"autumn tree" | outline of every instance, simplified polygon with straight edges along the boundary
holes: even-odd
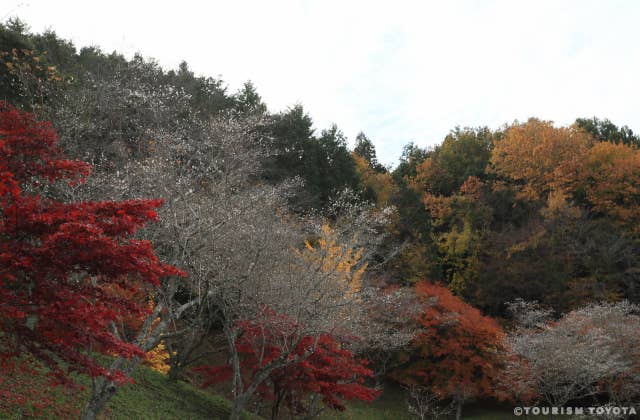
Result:
[[[581,163],[575,186],[576,193],[584,200],[590,211],[598,215],[603,215],[607,216],[628,228],[636,228],[640,206],[640,151],[636,148],[621,144],[614,144],[607,142],[601,142],[593,146],[584,157]]]
[[[228,353],[234,372],[234,416],[238,415],[277,363],[260,366],[264,373],[256,374],[252,383],[246,385],[242,379],[236,342],[242,336],[236,321],[252,319],[265,305],[305,326],[298,337],[315,336],[339,325],[348,324],[359,292],[362,271],[381,231],[375,224],[384,224],[389,217],[385,210],[354,203],[355,194],[344,194],[334,200],[324,216],[296,216],[287,211],[287,200],[299,185],[296,181],[272,186],[260,181],[263,123],[259,116],[230,113],[192,128],[194,137],[181,137],[180,133],[160,132],[153,136],[153,155],[127,163],[115,176],[111,173],[102,173],[91,191],[116,198],[126,194],[141,195],[154,194],[166,197],[168,204],[162,211],[160,222],[145,232],[166,260],[183,268],[189,275],[188,281],[177,283],[169,278],[153,297],[154,309],[137,336],[146,351],[164,340],[171,359],[171,375],[176,377],[206,352],[220,350],[204,346],[207,337],[217,336]],[[98,401],[114,384],[104,384],[93,398]]]
[[[635,299],[630,283],[638,260],[634,256],[637,243],[635,236],[636,193],[638,165],[636,149],[627,145],[595,141],[591,134],[577,127],[555,127],[550,123],[532,119],[525,123],[507,127],[503,138],[496,142],[492,157],[492,173],[500,177],[489,182],[490,191],[489,202],[494,210],[494,221],[481,249],[478,279],[473,294],[480,293],[473,299],[489,310],[499,312],[503,302],[495,302],[493,290],[500,288],[509,300],[518,297],[546,301],[562,311],[577,307],[590,299],[619,299],[625,296]],[[501,263],[505,259],[509,260],[509,266]]]
[[[464,150],[462,138],[469,144],[483,144],[485,138],[459,132],[457,143],[449,138],[426,157],[409,180],[411,187],[421,194],[425,208],[429,213],[443,279],[450,287],[481,308],[495,314],[504,314],[506,301],[520,297],[552,303],[557,310],[567,311],[591,299],[636,299],[631,285],[635,276],[637,242],[635,208],[638,164],[635,148],[626,145],[595,141],[591,134],[577,127],[555,127],[552,123],[532,119],[525,123],[514,123],[488,137],[487,149],[491,160],[475,175],[444,189],[445,180],[455,179],[456,169],[474,168],[472,161],[462,166],[443,164],[442,151],[447,150],[464,162]]]
[[[478,275],[479,254],[487,232],[493,221],[493,209],[491,205],[487,186],[478,177],[469,177],[454,194],[447,196],[424,193],[423,201],[432,218],[433,233],[441,258],[442,269],[444,278],[451,288],[459,293],[465,293],[469,285],[473,283]]]
[[[594,142],[590,134],[582,130],[570,127],[555,128],[551,122],[532,118],[525,123],[512,125],[506,130],[503,138],[495,144],[492,154],[491,161],[493,169],[496,175],[507,178],[518,183],[521,187],[520,196],[527,199],[546,198],[552,190],[570,191],[577,171]]]
[[[501,365],[502,330],[495,320],[482,315],[480,311],[465,303],[443,286],[424,281],[415,286],[415,292],[422,301],[429,304],[417,320],[420,330],[414,339],[410,362],[392,374],[395,378],[408,385],[426,385],[441,399],[452,399],[456,406],[456,419],[460,418],[463,404],[475,398],[493,396],[497,375]]]
[[[285,404],[293,415],[308,412],[310,416],[319,412],[315,405],[316,397],[320,397],[325,406],[337,410],[345,410],[344,401],[355,399],[371,401],[380,393],[363,385],[364,379],[372,375],[364,360],[359,360],[331,334],[297,337],[298,328],[293,321],[266,308],[255,320],[239,321],[238,328],[243,332],[237,343],[238,351],[241,355],[242,370],[247,382],[251,383],[255,375],[261,372],[262,367],[280,358],[283,353],[288,354],[285,360],[269,373],[268,377],[259,385],[258,392],[261,397],[271,402],[271,419],[278,418],[281,406]],[[200,367],[196,369],[205,379],[204,386],[218,381],[231,379],[233,375],[231,365],[209,367]],[[304,405],[312,395],[309,405]]]
[[[554,128],[551,123],[532,119],[526,123],[512,126],[506,130],[504,138],[496,144],[492,158],[493,167],[496,174],[505,177],[521,186],[520,196],[530,199],[554,200],[562,196],[572,204],[583,206],[588,210],[598,214],[602,214],[622,222],[627,221],[633,223],[636,210],[638,174],[640,173],[640,163],[638,151],[632,146],[610,142],[602,142],[596,143],[590,133],[575,127]]]
[[[142,350],[133,343],[126,342],[113,332],[112,325],[127,316],[144,314],[146,310],[144,303],[109,294],[107,289],[112,286],[126,287],[157,286],[163,278],[180,275],[180,271],[159,261],[154,253],[150,242],[132,238],[133,234],[147,222],[157,220],[156,210],[161,206],[161,200],[133,200],[117,202],[61,202],[46,198],[46,184],[58,181],[79,182],[89,174],[90,168],[85,162],[66,160],[57,143],[57,136],[49,123],[35,121],[33,115],[19,111],[5,103],[0,103],[0,273],[0,327],[2,331],[0,346],[3,357],[10,358],[27,353],[49,368],[56,382],[70,384],[69,372],[85,373],[93,378],[101,376],[117,383],[125,382],[126,376],[122,371],[106,369],[97,362],[90,352],[119,356],[127,359],[144,356]]]
[[[17,105],[28,105],[32,98],[24,98],[25,89],[18,76],[17,71],[13,71],[14,63],[14,59],[19,62],[23,51],[33,51],[33,46],[28,37],[28,29],[25,23],[17,19],[11,19],[5,23],[0,25],[0,68],[3,76],[0,80],[0,100],[9,101]]]
[[[400,159],[399,164],[393,171],[393,175],[397,182],[402,179],[409,180],[415,177],[417,172],[417,167],[424,162],[425,159],[432,155],[432,151],[421,147],[412,142],[410,142],[404,146]]]
[[[305,242],[305,247],[297,251],[293,249],[288,250],[289,255],[281,254],[277,258],[268,258],[269,264],[255,264],[255,269],[269,269],[260,276],[241,286],[243,292],[226,295],[225,300],[217,300],[224,322],[224,333],[228,343],[229,363],[233,370],[232,387],[234,402],[234,415],[242,409],[274,371],[299,362],[301,358],[292,354],[299,342],[329,334],[339,338],[357,336],[364,316],[362,301],[362,276],[370,255],[379,239],[379,233],[375,226],[386,224],[387,217],[384,212],[354,204],[352,194],[336,196],[326,214],[335,221],[330,228],[324,223],[316,228],[314,240]],[[277,313],[291,319],[295,327],[287,331],[288,343],[277,357],[259,366],[256,371],[248,380],[242,376],[241,358],[234,345],[243,337],[238,324],[230,324],[230,320],[257,318],[262,311],[259,302],[270,307]],[[274,333],[263,327],[260,333],[267,336]],[[318,341],[311,341],[312,350]],[[284,249],[279,245],[272,250]]]
[[[361,184],[364,189],[364,197],[371,200],[381,206],[388,205],[390,202],[395,189],[391,174],[385,171],[376,171],[366,159],[354,152],[353,157],[356,167],[356,171],[360,179]]]
[[[416,175],[418,166],[429,156],[430,152],[417,146],[412,142],[404,147],[399,164],[391,173],[394,187],[390,202],[397,208],[397,216],[392,223],[393,239],[402,244],[397,256],[387,266],[388,272],[405,284],[413,284],[421,281],[426,278],[442,279],[441,267],[436,245],[433,240],[432,222],[429,212],[425,207],[422,198],[422,193],[412,188],[412,181]]]
[[[52,38],[57,40],[52,32],[48,31],[38,37],[30,34],[28,26],[18,18],[11,18],[4,24],[0,24],[0,72],[3,76],[0,82],[0,99],[13,104],[20,108],[34,112],[43,117],[49,118],[52,116],[43,114],[43,109],[59,105],[58,100],[69,84],[71,80],[57,64],[58,55],[54,53],[60,51],[53,45],[63,48],[69,46],[63,42],[48,43]],[[45,45],[51,49],[41,48]]]
[[[441,144],[415,158],[416,162],[411,164],[415,168],[403,177],[403,181],[420,199],[424,207],[424,217],[429,224],[429,231],[421,233],[406,254],[405,264],[412,266],[425,265],[424,261],[435,260],[439,262],[437,271],[432,269],[415,280],[421,280],[425,275],[442,280],[449,284],[454,284],[457,291],[463,291],[466,283],[474,277],[476,250],[482,232],[490,221],[491,212],[484,202],[482,191],[485,187],[483,183],[487,176],[487,168],[495,135],[492,131],[485,128],[456,128],[449,133]],[[409,161],[401,163],[398,170],[404,165],[409,166]],[[404,192],[405,200],[409,198],[411,194]],[[430,245],[429,239],[433,239]]]

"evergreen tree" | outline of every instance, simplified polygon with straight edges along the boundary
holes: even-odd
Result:
[[[361,131],[356,137],[356,144],[353,152],[365,159],[369,164],[371,168],[378,172],[382,173],[386,172],[386,168],[378,162],[375,147],[372,141]]]
[[[631,145],[640,146],[640,136],[636,135],[627,125],[619,127],[614,124],[608,119],[600,119],[596,117],[590,118],[577,118],[575,124],[592,135],[597,141],[606,141],[614,143],[621,143]]]

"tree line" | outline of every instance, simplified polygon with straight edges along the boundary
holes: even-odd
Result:
[[[498,128],[454,128],[438,147],[424,148],[408,143],[395,169],[379,164],[373,141],[360,132],[351,151],[344,135],[335,125],[317,133],[302,105],[271,113],[250,81],[237,92],[229,93],[222,80],[194,75],[186,63],[168,71],[138,55],[129,60],[117,53],[107,54],[94,47],[79,50],[52,32],[34,34],[18,19],[0,26],[0,175],[0,235],[1,353],[9,362],[3,369],[5,407],[24,404],[24,397],[9,379],[11,370],[45,366],[56,383],[74,387],[73,371],[92,377],[90,399],[82,408],[81,418],[95,419],[137,366],[158,358],[171,379],[196,377],[205,386],[224,381],[233,404],[231,419],[268,402],[272,419],[286,412],[311,419],[324,409],[345,409],[345,399],[373,400],[388,379],[407,387],[411,411],[424,419],[446,414],[450,407],[459,419],[464,403],[481,398],[560,405],[587,397],[623,404],[638,397],[633,331],[638,321],[638,205],[640,201],[640,139],[626,126],[618,127],[606,119],[582,118],[566,128],[533,118]]]

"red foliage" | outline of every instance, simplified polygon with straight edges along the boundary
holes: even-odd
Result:
[[[477,397],[492,396],[496,387],[495,383],[503,359],[501,345],[503,333],[501,328],[492,318],[484,316],[479,311],[452,294],[450,290],[443,286],[424,281],[415,286],[416,294],[426,305],[427,309],[419,316],[418,321],[421,331],[414,340],[412,359],[408,365],[394,373],[395,378],[408,384],[420,384],[430,387],[440,398],[451,398],[461,401]]]
[[[136,302],[107,291],[109,284],[130,289],[132,279],[143,284],[157,285],[161,277],[184,274],[175,268],[160,262],[154,254],[151,243],[130,238],[144,224],[157,218],[156,209],[162,204],[161,200],[135,200],[120,202],[97,202],[63,203],[44,198],[32,192],[38,183],[62,180],[73,182],[81,181],[90,173],[90,166],[84,162],[66,160],[57,145],[57,136],[49,123],[36,121],[33,116],[0,101],[0,355],[6,358],[27,352],[50,369],[55,382],[69,384],[69,371],[76,371],[94,376],[103,375],[117,381],[127,380],[121,373],[109,373],[88,355],[88,350],[125,357],[142,356],[140,349],[119,339],[110,332],[110,323],[128,316],[140,316],[147,310],[145,302]]]
[[[0,418],[43,418],[66,419],[79,418],[80,413],[78,396],[76,390],[63,387],[48,387],[39,365],[34,361],[25,358],[17,360],[5,360],[2,369],[2,376],[0,376]]]
[[[362,384],[366,378],[374,375],[366,366],[366,360],[357,360],[349,350],[342,348],[341,344],[331,335],[307,336],[297,339],[293,332],[298,328],[285,317],[267,311],[267,321],[242,321],[238,325],[242,332],[237,348],[242,357],[242,368],[247,379],[246,383],[250,383],[261,368],[276,360],[285,353],[287,348],[293,348],[288,355],[285,366],[273,370],[265,384],[259,387],[258,391],[263,398],[273,401],[276,414],[281,401],[296,413],[304,410],[303,401],[311,394],[320,395],[326,405],[333,409],[345,410],[344,400],[354,400],[373,401],[380,393]],[[232,376],[231,366],[225,365],[212,367],[200,367],[195,370],[207,378],[205,386],[218,382],[230,380]]]

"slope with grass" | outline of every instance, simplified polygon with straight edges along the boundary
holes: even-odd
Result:
[[[225,398],[205,392],[181,381],[175,382],[169,381],[166,376],[147,368],[139,368],[134,377],[136,383],[121,388],[111,401],[104,418],[121,420],[138,419],[227,419],[230,413],[231,404]],[[248,414],[243,416],[243,420],[258,419]]]
[[[194,419],[228,419],[232,403],[223,397],[206,392],[182,381],[172,382],[166,376],[147,367],[140,367],[133,375],[135,383],[122,386],[112,399],[100,418],[106,420],[145,420]],[[0,419],[16,419],[37,418],[48,419],[77,418],[83,405],[87,401],[90,382],[87,377],[78,378],[78,382],[88,389],[84,391],[70,391],[59,387],[51,388],[45,385],[47,380],[44,371],[24,371],[16,370],[14,375],[0,382],[0,392],[6,388],[19,391],[27,397],[25,402],[17,401],[13,403],[0,399]],[[256,416],[245,414],[242,420],[259,420]]]

